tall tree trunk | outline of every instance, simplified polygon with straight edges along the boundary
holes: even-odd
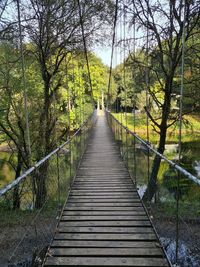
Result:
[[[160,156],[156,154],[154,159],[153,162],[152,168],[146,191],[145,192],[143,196],[143,200],[146,201],[151,201],[156,192],[157,188],[157,176],[159,171],[161,160]],[[167,129],[165,128],[163,128],[160,133],[160,137],[158,151],[159,153],[163,154],[165,149],[165,144]]]
[[[173,81],[172,83],[173,78],[171,78],[167,83],[166,81],[165,91],[164,102],[163,106],[162,117],[160,127],[160,134],[158,150],[157,151],[161,154],[163,154],[165,149],[166,138],[167,132],[167,122],[169,117],[170,111],[171,94],[172,86]],[[161,160],[160,156],[156,154],[154,159],[153,162],[152,168],[148,183],[147,188],[143,196],[143,200],[146,201],[151,201],[156,192],[157,188],[157,176],[159,171]]]
[[[34,179],[35,179],[35,195],[36,193],[35,203],[34,207],[37,209],[43,208],[42,207],[46,200],[47,194],[47,188],[46,186],[48,174],[48,162],[46,162],[39,168],[40,169],[36,171]]]
[[[50,77],[44,71],[42,76],[44,81],[44,97],[43,112],[41,113],[40,122],[40,145],[38,148],[38,159],[40,159],[45,156],[49,153],[51,149],[50,145],[51,141],[51,134],[50,129],[51,125],[50,118],[50,102],[51,102],[49,93],[50,89]],[[36,195],[35,204],[35,208],[39,209],[40,208],[41,208],[46,199],[47,191],[46,186],[46,182],[48,174],[47,175],[48,169],[48,162],[45,162],[36,172],[34,179],[35,195]]]

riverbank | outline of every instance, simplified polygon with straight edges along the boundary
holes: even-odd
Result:
[[[178,256],[179,266],[186,267],[200,267],[200,240],[199,223],[193,222],[186,222],[182,220],[179,222],[178,245]],[[161,242],[166,252],[168,257],[172,264],[175,264],[176,260],[176,235],[177,237],[176,228],[176,221],[171,219],[161,218],[157,216],[159,214],[154,214],[153,222],[155,226]]]
[[[134,127],[135,129],[136,134],[137,134],[144,139],[147,139],[146,115],[144,114],[136,114],[134,123],[134,114],[130,113],[127,113],[127,117],[125,113],[113,113],[114,117],[118,120],[119,120],[125,127],[127,123],[127,126],[131,131],[134,131]],[[196,114],[192,114],[194,115],[185,115],[183,119],[182,130],[182,142],[200,141],[200,116]],[[176,124],[175,124],[168,129],[167,138],[166,143],[170,144],[171,143],[177,143],[179,140],[179,127],[177,122]],[[156,144],[159,140],[159,135],[155,130],[151,122],[149,122],[149,126],[150,140],[151,143]],[[126,121],[127,118],[127,122]]]

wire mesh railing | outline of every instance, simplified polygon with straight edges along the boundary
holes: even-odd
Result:
[[[84,152],[86,145],[92,126],[95,122],[96,118],[96,111],[85,122],[73,135],[70,139],[37,163],[18,178],[4,188],[0,190],[0,246],[1,250],[0,263],[0,267],[23,266],[41,266],[49,245],[56,231],[56,227],[64,204],[66,200],[78,166]]]
[[[133,181],[136,185],[139,194],[148,212],[149,217],[153,224],[163,247],[169,260],[173,266],[189,267],[195,267],[200,266],[200,233],[199,229],[200,217],[200,180],[192,174],[177,164],[176,158],[172,161],[157,152],[152,145],[142,139],[119,122],[111,113],[107,111],[107,119],[114,135],[115,140],[119,145],[121,154],[128,169]],[[160,163],[154,186],[154,193],[152,198],[148,198],[149,185],[152,174],[152,169],[156,157],[160,159]]]

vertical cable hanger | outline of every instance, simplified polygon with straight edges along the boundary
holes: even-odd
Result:
[[[184,80],[184,75],[185,55],[185,26],[186,20],[185,15],[185,1],[183,1],[183,7],[182,5],[183,13],[183,21],[182,40],[181,59],[181,76],[180,93],[179,112],[179,130],[178,149],[178,163],[180,166],[181,162],[182,144],[182,130],[183,104],[183,100]],[[178,172],[177,181],[177,191],[176,210],[176,264],[178,263],[179,257],[178,253],[179,247],[179,202],[180,182],[180,172]]]
[[[69,123],[68,127],[69,129],[68,140],[70,140],[70,136],[71,124],[70,118],[71,110],[71,101],[70,96],[71,98],[71,92],[68,82],[69,82],[68,77],[68,68],[67,64],[69,63],[69,61],[67,62],[67,55],[65,56],[65,60],[66,76],[66,87],[68,95],[68,100],[67,98],[68,104],[67,102],[68,110],[68,117]],[[69,156],[70,162],[69,166],[70,178],[72,177],[72,155],[71,150],[72,152],[72,146],[70,141],[69,144]],[[71,184],[70,182],[70,186],[71,188]]]
[[[76,90],[76,86],[75,71],[75,55],[74,48],[73,46],[72,53],[72,75],[73,87],[73,91],[75,95],[74,105],[75,119],[76,117],[75,121],[79,121],[77,119],[77,112],[76,103],[76,99],[79,97],[75,94],[77,94]],[[77,126],[75,122],[75,129],[77,129],[76,126]]]
[[[136,103],[136,97],[135,82],[135,76],[134,69],[132,69],[133,86],[133,90],[134,106],[134,111],[133,115],[134,125],[134,133],[136,133],[136,115],[135,111]],[[133,58],[135,64],[136,52],[136,29],[135,20],[134,18],[133,25]],[[134,4],[133,6],[133,11],[134,9]]]
[[[80,96],[80,108],[79,106],[80,110],[79,109],[80,116],[80,125],[82,125],[82,94],[81,81],[80,72],[80,68],[79,57],[78,60],[78,84]]]
[[[123,1],[123,63],[124,61],[123,68],[123,81],[125,96],[125,125],[127,129],[127,98],[126,77],[126,59],[125,61],[126,53],[126,41],[125,43],[126,37],[126,14],[125,10],[126,10],[125,4]]]
[[[184,5],[183,8],[184,15],[183,22],[183,27],[182,40],[182,44],[181,61],[181,79],[180,94],[179,111],[179,163],[180,165],[181,157],[181,151],[182,133],[182,125],[183,107],[183,99],[184,81],[184,73],[185,55],[185,4],[182,5]]]
[[[120,73],[122,70],[122,64],[123,60],[122,55],[123,49],[122,45],[123,31],[122,22],[123,24],[122,13],[123,12],[121,12],[123,8],[122,3],[120,3],[120,10],[119,27],[120,32],[119,41],[119,46],[120,60],[119,58],[120,63],[119,67]],[[123,115],[122,98],[122,89],[123,83],[122,85],[123,78],[122,80],[121,78],[119,87],[120,99],[120,122],[121,124],[120,131],[121,149],[121,153],[123,157],[124,152],[123,141],[123,126],[122,128],[123,120]]]
[[[146,92],[146,137],[148,145],[150,143],[149,136],[149,118],[148,114],[149,110],[149,85],[150,87],[149,80],[149,31],[148,24],[149,14],[148,10],[149,6],[149,0],[147,0],[147,20],[146,37],[146,69],[145,74]],[[148,148],[147,161],[147,178],[149,184],[150,172],[150,155],[149,150]],[[149,190],[148,191],[149,193]]]
[[[23,89],[24,105],[25,120],[26,130],[26,137],[28,149],[28,164],[31,164],[31,143],[30,138],[29,121],[28,106],[27,91],[26,86],[25,67],[24,55],[23,44],[22,32],[21,19],[20,4],[20,0],[17,0],[17,4],[18,20],[19,33],[20,45],[21,64],[22,74]]]
[[[133,67],[132,71],[133,87],[134,109],[133,117],[134,127],[134,133],[136,133],[136,109],[135,111],[136,105],[136,98],[135,81],[135,71]],[[135,61],[136,45],[136,30],[135,19],[134,17],[133,26],[133,34],[133,61],[135,65]],[[134,179],[136,187],[137,189],[137,178],[136,161],[136,138],[134,134]],[[135,11],[134,8],[134,2],[132,6],[133,8],[133,12]]]
[[[126,7],[125,3],[126,1],[124,0],[123,3],[123,84],[125,96],[125,126],[127,130],[128,125],[127,120],[127,94],[126,77]],[[126,129],[126,152],[127,166],[128,168],[128,156],[129,158],[128,151],[128,133]]]
[[[80,22],[81,29],[83,42],[84,47],[84,51],[87,67],[89,81],[92,97],[92,101],[94,106],[93,88],[92,86],[91,75],[89,63],[87,47],[86,42],[85,34],[84,29],[84,25],[82,12],[81,7],[80,0],[77,0],[78,5],[78,9]]]
[[[120,60],[120,69],[122,65],[122,29],[123,31],[122,26],[122,13],[121,11],[120,18],[120,37],[119,44]],[[121,93],[120,102],[120,116],[121,114],[120,119],[121,119],[120,121],[122,125],[123,121],[123,116],[122,101],[122,83],[121,81],[120,90],[120,95]],[[120,6],[120,10],[122,10],[122,3]],[[121,128],[121,133],[122,131],[122,126]],[[122,137],[122,134],[121,135]]]
[[[118,0],[116,0],[115,5],[115,13],[114,20],[113,33],[112,44],[111,57],[109,73],[108,90],[107,108],[108,110],[110,107],[110,101],[111,87],[112,71],[113,59],[114,53],[115,41],[116,33],[116,29],[118,13]]]

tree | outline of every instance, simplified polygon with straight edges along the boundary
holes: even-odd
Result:
[[[175,78],[179,69],[183,49],[182,48],[183,43],[182,40],[183,35],[189,52],[190,49],[188,40],[197,34],[196,28],[199,22],[200,14],[200,7],[197,1],[160,1],[136,0],[129,3],[133,5],[132,15],[133,13],[132,19],[144,32],[148,32],[150,46],[146,47],[147,44],[144,43],[144,50],[147,51],[146,56],[146,66],[150,76],[153,72],[153,77],[155,77],[160,84],[163,95],[163,102],[160,103],[154,91],[152,91],[150,87],[148,89],[149,93],[156,103],[160,110],[161,115],[158,121],[148,108],[146,108],[146,112],[159,133],[160,137],[158,147],[158,152],[163,154],[165,147],[166,136],[168,128],[177,121],[178,116],[171,116],[171,103],[174,90],[174,86]],[[156,155],[153,163],[152,170],[147,190],[143,198],[151,200],[156,191],[157,176],[161,159],[158,155]]]
[[[83,51],[82,36],[79,13],[78,1],[65,1],[61,0],[57,1],[29,0],[31,1],[21,1],[20,9],[23,8],[22,27],[22,33],[26,38],[26,43],[23,47],[26,64],[26,73],[29,115],[29,122],[31,135],[32,161],[37,161],[54,149],[56,145],[68,135],[70,130],[66,122],[70,108],[70,118],[73,113],[80,113],[82,93],[84,95],[84,102],[90,103],[92,93],[88,89],[88,74],[85,67],[86,66],[85,59],[81,58],[82,70],[82,74],[79,75],[77,59],[75,69],[70,59],[72,54],[78,56],[77,51]],[[27,150],[27,145],[24,139],[25,130],[24,119],[24,114],[20,113],[20,120],[17,119],[19,116],[18,112],[17,97],[21,96],[21,86],[17,83],[12,83],[13,77],[9,74],[9,85],[6,90],[3,87],[3,104],[7,111],[1,118],[2,123],[1,128],[8,139],[12,141],[22,157],[23,167],[28,167],[25,154]],[[102,1],[97,0],[92,2],[85,1],[81,1],[81,8],[86,40],[92,43],[95,32],[99,32],[104,22],[108,24],[113,11],[113,2],[108,0]],[[48,164],[44,164],[36,174],[34,188],[36,196],[35,208],[40,208],[46,197],[46,183],[48,172]],[[16,19],[15,18],[9,24],[3,25],[0,33],[1,39],[6,39],[9,43],[15,41],[12,52],[15,51],[19,60],[18,41],[15,40],[18,33]],[[17,105],[17,112],[13,112],[13,108],[8,108],[6,102]],[[10,59],[9,63],[14,72],[20,73]],[[16,136],[13,134],[15,129],[10,129],[14,124],[21,128],[16,131]],[[79,79],[84,90],[81,91],[78,84]],[[65,97],[67,97],[68,105],[66,110]],[[21,139],[24,143],[21,147],[19,144]],[[7,119],[10,123],[10,128],[7,127]],[[3,76],[2,83],[7,80]],[[15,3],[12,3],[12,8],[15,8]],[[68,89],[71,85],[70,95]],[[2,69],[6,66],[3,62]],[[74,70],[74,75],[69,76]],[[100,76],[93,79],[100,79]],[[15,94],[18,90],[19,95]],[[76,86],[72,85],[74,81]],[[57,130],[58,134],[54,135]],[[78,127],[77,123],[74,127]]]

